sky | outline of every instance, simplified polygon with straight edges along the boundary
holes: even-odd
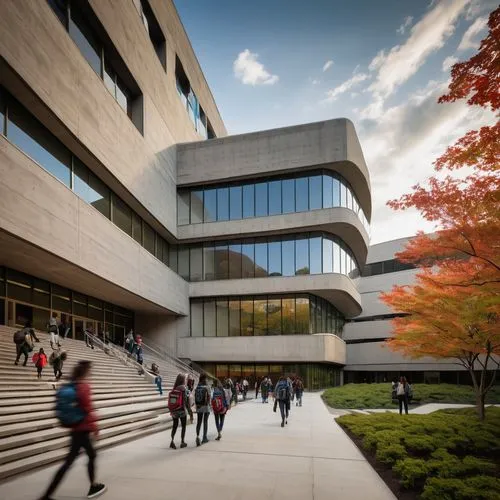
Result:
[[[412,186],[433,174],[433,161],[450,145],[467,131],[494,122],[490,111],[467,106],[464,102],[437,104],[438,97],[446,92],[452,63],[469,59],[486,35],[488,14],[497,7],[497,0],[313,0],[255,0],[251,2],[228,0],[174,0],[178,11],[230,135],[343,117],[353,120],[370,173],[373,213],[371,224],[371,244],[416,234],[417,230],[431,231],[436,227],[426,221],[415,211],[395,212],[386,206],[387,201],[410,191]]]

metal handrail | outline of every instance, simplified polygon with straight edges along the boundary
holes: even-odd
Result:
[[[188,364],[176,357],[171,354],[162,347],[149,339],[145,343],[143,337],[142,342],[143,349],[144,348],[159,356],[167,358],[168,360],[178,368],[191,374],[195,374],[195,370]]]

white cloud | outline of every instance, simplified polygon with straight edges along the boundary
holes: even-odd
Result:
[[[449,71],[454,64],[458,62],[458,58],[457,58],[453,56],[449,56],[445,58],[442,64],[442,70],[445,72]]]
[[[326,61],[322,68],[323,72],[325,72],[334,64],[333,60],[329,60],[327,61]]]
[[[355,73],[352,77],[333,89],[328,90],[326,93],[327,97],[324,101],[331,102],[336,100],[339,95],[344,93],[368,78],[370,77],[364,73]]]
[[[380,50],[377,54],[372,60],[369,66],[369,70],[371,71],[375,71],[379,69],[382,65],[386,59],[386,55],[384,50]]]
[[[273,85],[278,82],[279,77],[270,73],[265,69],[264,65],[257,60],[258,54],[250,52],[249,48],[239,53],[233,64],[233,69],[235,77],[242,81],[243,84],[255,86],[258,85]]]
[[[424,63],[429,55],[442,47],[455,29],[455,23],[469,2],[469,0],[442,0],[432,7],[411,30],[411,34],[404,44],[395,46],[386,54],[379,53],[369,66],[378,70],[376,78],[369,88],[375,94],[385,98],[392,94],[397,88],[415,74]]]
[[[487,17],[478,17],[474,22],[467,30],[464,34],[460,43],[457,50],[460,51],[464,51],[470,49],[477,49],[480,44],[480,40],[475,38],[479,34],[487,27]]]
[[[413,16],[407,16],[404,21],[402,25],[396,30],[399,34],[403,35],[408,27],[410,27],[413,21]]]

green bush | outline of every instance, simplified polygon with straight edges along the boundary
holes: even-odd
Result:
[[[377,460],[383,463],[390,465],[394,464],[397,461],[407,457],[407,453],[404,447],[400,444],[389,444],[387,445],[377,445],[377,449],[376,456]]]
[[[433,451],[439,448],[441,440],[437,439],[432,436],[424,435],[419,435],[411,434],[404,437],[404,444],[407,449],[413,453],[420,454],[428,454]]]
[[[427,475],[427,468],[426,461],[422,459],[406,458],[406,459],[397,461],[395,466],[393,467],[393,471],[397,473],[402,479],[402,483],[406,488],[410,488],[414,487],[417,480],[424,479]]]
[[[452,478],[440,478],[434,477],[427,480],[424,490],[421,496],[421,500],[499,500],[500,480],[490,476],[475,476],[464,480]]]

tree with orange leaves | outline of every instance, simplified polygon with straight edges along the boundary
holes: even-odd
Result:
[[[496,124],[468,132],[435,161],[435,171],[469,168],[469,173],[462,178],[449,174],[443,178],[431,177],[425,186],[415,185],[412,192],[387,204],[398,211],[416,207],[426,220],[435,222],[439,229],[431,235],[420,233],[396,256],[399,260],[416,264],[420,268],[415,286],[395,287],[392,292],[383,294],[382,299],[394,309],[411,315],[394,319],[394,337],[388,341],[389,347],[412,357],[431,356],[437,358],[454,358],[470,372],[477,398],[479,416],[484,419],[484,397],[494,382],[499,365],[500,344],[500,123],[498,116],[500,105],[500,7],[490,14],[488,23],[489,31],[479,48],[478,53],[467,61],[458,63],[452,67],[449,93],[440,98],[438,102],[453,102],[459,99],[467,99],[468,104],[491,109],[497,116]]]

